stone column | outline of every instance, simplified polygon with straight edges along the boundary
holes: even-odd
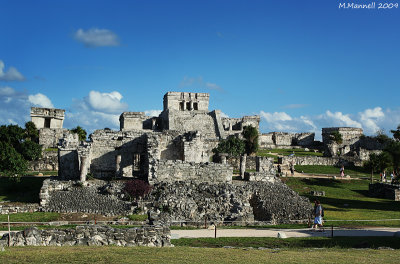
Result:
[[[245,155],[241,156],[240,161],[240,174],[242,179],[244,179],[245,169],[246,171],[246,166],[247,154],[243,154]]]
[[[190,111],[193,111],[193,101],[190,101]]]
[[[118,154],[115,159],[116,167],[115,176],[118,177],[120,176],[120,170],[121,156],[122,155]]]
[[[86,181],[87,171],[88,164],[87,163],[87,157],[85,156],[81,156],[80,159],[80,180],[81,182],[85,182]]]
[[[227,158],[228,154],[226,153],[220,153],[219,156],[220,154],[221,162],[222,164],[226,164],[227,162]]]

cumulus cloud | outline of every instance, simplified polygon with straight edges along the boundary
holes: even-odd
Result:
[[[5,87],[0,87],[0,124],[17,124],[23,126],[26,122],[30,120],[30,107],[32,106],[49,107],[53,106],[50,99],[46,95],[42,94],[31,95],[25,91],[18,91],[11,87],[7,86]]]
[[[39,93],[35,95],[29,95],[28,98],[29,102],[36,106],[41,107],[50,108],[54,108],[54,107],[51,101],[46,95]]]
[[[347,114],[340,112],[332,112],[328,110],[319,115],[294,117],[284,112],[278,112],[270,113],[262,111],[260,113],[261,120],[260,125],[262,131],[267,132],[275,131],[290,132],[316,132],[316,139],[321,139],[321,129],[325,127],[335,127],[339,126],[363,128],[365,135],[374,135],[378,130],[382,129],[387,132],[397,127],[400,122],[400,109],[388,109],[384,110],[380,107],[374,107],[376,108],[367,109],[355,114]]]
[[[364,132],[369,133],[373,133],[377,132],[380,128],[378,125],[379,122],[384,119],[385,115],[383,112],[381,107],[376,107],[372,109],[367,109],[362,112],[359,113],[360,118],[360,122],[363,124]]]
[[[0,81],[24,81],[25,79],[25,77],[14,67],[9,67],[8,70],[4,71],[5,67],[4,61],[0,60]]]
[[[329,126],[333,127],[337,126],[352,127],[356,127],[360,128],[362,127],[361,123],[352,119],[349,115],[350,114],[344,114],[341,112],[336,112],[332,113],[331,111],[327,110],[324,114],[320,115],[319,119],[327,120],[331,125]]]
[[[92,90],[87,96],[81,99],[75,99],[71,108],[66,114],[65,122],[65,126],[70,128],[75,127],[78,125],[85,128],[90,132],[92,132],[97,129],[109,128],[114,129],[119,129],[119,117],[121,113],[128,110],[128,104],[121,102],[123,97],[119,92],[115,91],[104,93]]]
[[[162,111],[163,110],[147,110],[143,112],[145,113],[145,115],[153,117],[154,116],[158,117],[159,115]]]
[[[200,77],[191,77],[185,76],[184,78],[179,85],[179,88],[197,88],[197,89],[201,88],[205,89],[218,91],[222,92],[225,90],[218,85],[214,83],[204,81],[203,77],[199,76]]]
[[[119,92],[115,91],[108,93],[103,93],[96,91],[90,91],[88,96],[84,98],[84,100],[89,108],[97,112],[101,112],[111,114],[119,114],[128,109],[128,104],[121,102],[123,97]]]
[[[120,43],[119,38],[115,33],[107,29],[103,29],[94,28],[86,30],[80,29],[79,29],[75,32],[74,37],[77,41],[84,43],[86,47],[102,47],[119,46]]]

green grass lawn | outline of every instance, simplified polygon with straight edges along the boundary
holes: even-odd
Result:
[[[251,250],[247,248],[207,248],[185,247],[178,246],[170,248],[128,247],[103,246],[101,247],[74,246],[70,247],[18,247],[7,249],[3,252],[0,252],[0,263],[101,263],[188,263],[192,264],[201,263],[305,263],[379,263],[397,263],[400,256],[400,250],[344,249],[337,248],[320,250],[316,248],[304,249],[277,249]]]
[[[400,227],[400,221],[358,222],[337,222],[328,220],[365,220],[388,219],[400,219],[400,206],[399,202],[393,201],[388,199],[374,198],[368,196],[368,188],[369,180],[346,180],[320,179],[282,178],[287,185],[300,194],[306,196],[312,201],[316,198],[320,200],[325,210],[325,215],[326,225],[343,226],[377,226]],[[325,191],[326,197],[314,197],[309,194],[311,190]]]
[[[299,172],[309,173],[314,174],[312,173],[319,174],[323,174],[340,175],[340,168],[338,167],[333,166],[313,165],[295,165],[295,170]],[[370,172],[361,167],[352,166],[348,166],[346,167],[345,168],[345,175],[349,175],[352,177],[359,177],[370,178],[371,175]],[[379,175],[375,175],[375,178],[378,179]]]
[[[305,151],[305,149],[301,148],[297,149],[298,148],[293,149],[267,149],[259,150],[257,153],[258,156],[272,155],[268,153],[275,153],[280,155],[287,156],[291,154],[295,154],[297,156],[323,156],[323,153],[311,151]]]
[[[31,213],[20,213],[10,214],[10,222],[48,222],[55,221],[59,218],[60,214],[55,212],[33,212]],[[6,222],[7,220],[7,215],[0,215],[0,222]]]
[[[13,179],[6,177],[0,177],[0,201],[20,202],[25,203],[39,203],[39,194],[43,181],[48,177],[21,177],[18,182]]]

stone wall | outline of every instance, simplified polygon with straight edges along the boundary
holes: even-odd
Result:
[[[329,128],[322,128],[322,135],[323,143],[325,144],[329,144],[331,140],[331,133],[336,132],[340,133],[342,137],[343,143],[341,144],[348,145],[352,144],[356,141],[358,141],[363,134],[363,130],[361,128],[347,127],[331,127]]]
[[[168,92],[164,95],[163,102],[163,109],[164,111],[168,109],[170,110],[185,111],[203,111],[207,112],[209,104],[209,93],[201,93],[179,92]]]
[[[314,138],[316,133],[297,133],[275,132],[265,133],[259,135],[259,144],[262,149],[272,148],[272,149],[276,148],[301,147],[313,147],[315,144]]]
[[[38,129],[45,128],[52,128],[58,129],[63,127],[63,123],[65,110],[61,109],[47,108],[31,107],[31,121],[35,124]]]
[[[396,201],[400,201],[400,185],[395,185],[384,183],[375,183],[373,184],[369,184],[369,194],[374,197],[378,197],[390,199]]]
[[[123,215],[132,214],[134,209],[130,202],[124,201],[113,195],[103,190],[107,189],[107,182],[101,181],[90,181],[83,185],[70,181],[60,181],[47,179],[43,183],[39,196],[41,205],[44,211],[68,213],[82,212],[109,215]],[[123,183],[114,182],[114,189],[122,190],[125,184]]]
[[[176,160],[177,161],[165,160],[156,160],[152,170],[149,174],[149,178],[148,179],[151,183],[163,181],[168,181],[172,182],[177,181],[185,181],[190,180],[202,182],[232,182],[232,168],[228,164],[210,163],[198,163],[188,162]]]
[[[353,162],[350,157],[347,159],[336,157],[330,157],[308,156],[284,156],[278,158],[279,163],[284,165],[288,165],[291,163],[294,165],[315,165],[332,166],[336,166],[354,164],[354,160]]]
[[[28,170],[33,171],[57,171],[58,169],[58,152],[56,151],[42,151],[42,157],[38,160],[34,161],[30,161],[28,165]]]
[[[228,156],[227,158],[227,162],[231,167],[232,165],[233,170],[240,170],[240,156]],[[256,156],[247,156],[246,161],[246,170],[256,170]]]
[[[146,154],[146,147],[147,137],[144,131],[123,131],[101,130],[97,130],[91,135],[90,154],[90,171],[95,178],[106,178],[118,176],[132,177],[136,170],[139,174],[144,172],[140,169],[137,171],[137,168],[142,168]],[[116,159],[119,154],[120,160],[118,166],[117,165]],[[135,160],[141,164],[134,164],[135,157],[138,156],[138,158]]]
[[[32,204],[14,205],[8,205],[0,204],[0,214],[5,214],[24,213],[30,213],[40,211],[40,207],[39,204]]]
[[[39,130],[39,144],[43,146],[43,150],[47,148],[57,148],[59,141],[63,137],[65,133],[69,133],[67,129],[60,128],[56,129],[48,128],[42,128],[40,129]]]
[[[114,228],[109,226],[95,225],[90,225],[86,226],[76,226],[75,228],[67,229],[55,229],[41,230],[35,227],[31,227],[27,228],[23,231],[11,233],[11,237],[10,246],[72,246],[76,245],[97,246],[107,245],[124,246],[140,246],[163,247],[171,246],[170,239],[170,231],[168,227],[156,226],[147,226],[124,229]],[[8,234],[4,234],[0,240],[0,244],[4,246],[8,244],[9,237]]]
[[[220,183],[216,184],[205,182],[175,182],[173,183],[163,182],[155,184],[148,203],[154,210],[158,210],[159,216],[164,222],[177,221],[191,221],[204,222],[204,220],[216,222],[220,222],[239,221],[245,223],[254,224],[253,221],[263,221],[274,224],[281,223],[287,223],[293,220],[301,220],[308,219],[312,209],[309,200],[302,197],[278,180],[276,183],[258,182],[238,182],[237,184],[225,183]]]

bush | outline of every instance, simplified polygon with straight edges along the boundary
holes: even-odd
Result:
[[[129,195],[131,199],[136,199],[140,197],[143,197],[150,193],[151,189],[152,191],[152,186],[146,182],[142,180],[137,179],[133,179],[126,182],[124,189],[125,192]]]
[[[245,126],[244,125],[242,134],[245,140],[245,146],[247,154],[249,155],[257,152],[259,147],[258,142],[258,131],[255,127],[251,126]]]
[[[233,156],[238,156],[242,155],[245,151],[245,145],[244,141],[234,136],[229,136],[228,138],[219,142],[218,147],[213,149],[213,152],[215,155],[214,161],[218,161],[220,152],[221,153],[226,153]]]

